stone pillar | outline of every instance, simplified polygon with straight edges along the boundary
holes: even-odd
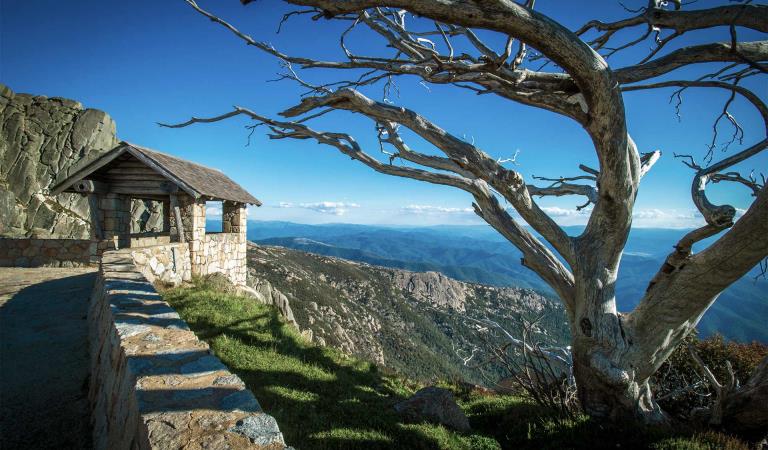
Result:
[[[179,207],[184,238],[184,242],[188,243],[189,247],[193,275],[207,275],[207,264],[205,226],[206,217],[205,210],[205,201],[201,199],[197,200],[190,196],[185,194],[177,194],[170,197],[169,227],[172,241],[178,242],[177,225],[176,215],[173,209],[177,206]]]
[[[180,238],[179,231],[178,219],[183,217],[184,208],[187,206],[187,202],[184,202],[186,195],[178,195],[172,194],[169,199],[168,222],[168,230],[170,234],[171,242],[177,242],[186,241],[186,233],[183,238]],[[179,215],[176,214],[177,207],[179,210]],[[182,228],[182,232],[184,232],[183,227]]]
[[[102,250],[100,244],[103,239],[103,230],[101,204],[101,195],[94,193],[89,193],[88,196],[89,212],[91,224],[91,229],[90,238],[91,242],[90,251],[90,264],[98,264]]]
[[[222,232],[227,233],[233,233],[238,234],[238,239],[242,241],[246,241],[246,229],[247,211],[244,204],[227,201],[223,201],[222,226]]]
[[[124,248],[129,246],[130,242],[131,210],[131,204],[130,197],[122,194],[106,194],[99,197],[99,218],[101,226],[101,241],[99,244],[99,253],[108,250]]]
[[[236,241],[233,245],[233,250],[227,256],[229,259],[226,264],[231,264],[229,272],[230,277],[235,284],[245,284],[247,271],[246,243],[247,221],[247,205],[228,201],[223,201],[222,228],[223,233],[230,233],[236,235]]]

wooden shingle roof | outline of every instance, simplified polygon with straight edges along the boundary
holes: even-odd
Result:
[[[126,153],[131,155],[173,183],[193,197],[208,200],[230,201],[257,205],[261,205],[260,201],[227,176],[223,172],[164,153],[142,147],[123,141],[117,147],[94,160],[76,169],[66,178],[56,183],[51,190],[51,195],[56,195],[68,189],[74,184],[90,175]]]

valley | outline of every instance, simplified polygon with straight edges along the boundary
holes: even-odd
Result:
[[[518,250],[487,226],[446,226],[411,228],[370,226],[345,224],[308,225],[285,222],[254,221],[249,225],[248,239],[262,244],[283,247],[397,269],[439,272],[457,280],[500,287],[518,287],[534,290],[551,299],[554,294],[535,274],[519,264],[521,256]],[[699,323],[698,329],[702,338],[718,333],[729,339],[744,342],[759,341],[768,343],[768,332],[763,323],[768,314],[768,280],[755,278],[758,272],[754,270],[725,290]],[[676,229],[639,229],[632,230],[621,265],[617,287],[618,309],[629,312],[638,302],[652,277],[661,265],[671,247],[687,231]],[[565,227],[569,235],[577,235],[582,230],[578,227]]]

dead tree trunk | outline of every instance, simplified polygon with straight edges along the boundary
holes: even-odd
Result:
[[[707,411],[694,411],[694,416],[702,421],[754,440],[768,437],[768,357],[764,358],[744,385],[739,386],[729,362],[728,367],[730,378],[722,385],[692,348],[691,353],[704,375],[715,390],[716,396],[712,405]]]
[[[726,396],[723,402],[723,409],[722,424],[727,430],[756,439],[768,437],[768,357],[765,357],[746,383]]]

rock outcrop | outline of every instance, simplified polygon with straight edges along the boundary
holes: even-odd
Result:
[[[393,283],[411,295],[418,300],[426,301],[434,306],[445,307],[449,307],[459,311],[464,311],[465,307],[466,297],[472,293],[464,283],[457,281],[446,276],[441,273],[432,271],[428,272],[419,272],[397,271],[393,273]]]
[[[65,176],[82,160],[89,160],[97,157],[117,144],[115,123],[110,116],[99,110],[85,108],[78,102],[56,97],[50,98],[25,94],[15,94],[8,86],[0,85],[0,235],[20,237],[29,236],[85,239],[89,237],[89,219],[87,199],[75,194],[63,194],[54,198],[46,195],[49,188],[58,176]]]
[[[289,299],[281,292],[272,286],[268,281],[260,279],[251,279],[248,286],[237,286],[239,293],[249,295],[257,299],[260,303],[275,306],[286,321],[292,325],[298,327],[291,309]]]
[[[79,102],[58,97],[49,97],[15,93],[7,86],[0,84],[0,236],[78,239],[90,239],[90,217],[87,199],[77,194],[64,194],[54,197],[46,195],[56,179],[68,176],[73,169],[83,162],[91,160],[112,149],[118,142],[115,122],[106,112],[85,107]],[[162,203],[148,201],[133,200],[133,231],[146,231],[159,230],[162,226]]]
[[[163,230],[163,203],[150,200],[136,199],[132,201],[131,210],[132,219],[131,224],[131,232],[157,232]]]

